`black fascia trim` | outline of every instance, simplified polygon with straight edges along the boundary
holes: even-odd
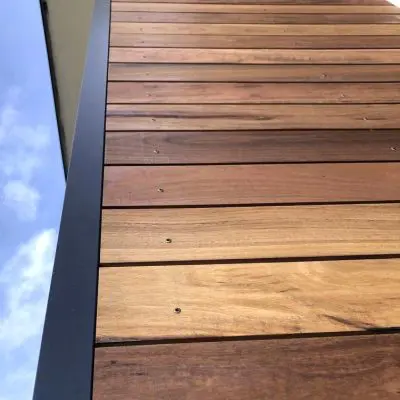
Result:
[[[101,214],[104,153],[104,146],[110,21],[111,11],[110,0],[95,0],[81,91],[76,128],[70,165],[68,175],[65,199],[44,327],[33,400],[92,400],[93,370],[100,244]]]

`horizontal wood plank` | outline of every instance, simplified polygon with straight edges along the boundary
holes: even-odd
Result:
[[[400,50],[394,49],[388,50],[384,49],[366,50],[292,50],[282,49],[278,50],[264,49],[185,49],[167,48],[163,49],[153,48],[110,48],[110,62],[118,62],[127,63],[131,62],[142,63],[210,63],[218,64],[222,63],[243,64],[351,64],[400,64]]]
[[[323,35],[327,36],[332,35],[400,35],[400,25],[396,24],[388,24],[384,25],[376,24],[318,24],[311,25],[305,24],[243,24],[230,24],[210,23],[206,24],[180,23],[176,24],[172,23],[156,23],[112,22],[111,29],[111,33],[134,34],[157,34],[168,35],[172,34],[203,35]]]
[[[309,104],[356,103],[400,103],[400,83],[208,83],[179,83],[173,82],[169,83],[153,82],[109,82],[107,103],[143,104],[147,103],[162,104],[204,104],[208,103],[223,104]]]
[[[227,36],[219,35],[164,35],[126,34],[112,33],[110,39],[110,46],[115,47],[154,47],[159,48],[163,47],[168,48],[231,48],[272,49],[276,48],[281,49],[305,48],[314,49],[340,49],[353,48],[355,49],[366,48],[376,49],[383,48],[395,49],[400,47],[400,36],[393,35],[389,36],[313,36],[245,36],[231,35]]]
[[[398,254],[400,247],[400,204],[383,204],[365,205],[309,205],[286,207],[241,207],[209,208],[145,209],[103,209],[102,226],[101,263],[157,262],[199,260],[245,259],[267,258]]]
[[[212,265],[101,268],[99,274],[99,290],[96,333],[98,342],[106,342],[117,338],[121,341],[174,338],[307,333],[349,331],[394,327],[400,325],[400,306],[398,291],[400,284],[400,259],[368,260],[317,262]],[[173,312],[178,308],[180,312]]]
[[[217,205],[294,203],[370,201],[400,201],[400,186],[398,182],[400,175],[400,163],[336,164],[236,165],[193,166],[127,166],[105,167],[103,205],[108,207],[126,206]]]
[[[287,129],[398,129],[400,125],[400,104],[370,105],[241,105],[194,105],[180,104],[176,105],[166,104],[156,105],[148,104],[146,105],[109,105],[107,111],[107,130],[113,131],[130,130],[163,130],[167,131],[192,130],[247,130],[258,129],[262,130]]]
[[[233,13],[282,14],[286,13],[293,14],[362,14],[366,13],[371,14],[400,14],[400,9],[394,6],[370,5],[357,5],[353,6],[345,5],[310,5],[298,4],[284,5],[280,4],[276,5],[244,4],[203,4],[161,3],[150,2],[152,3],[129,2],[112,2],[112,11],[154,12],[168,12],[175,13],[179,12],[206,13]]]
[[[238,64],[230,65],[174,64],[135,64],[109,63],[109,81],[140,81],[205,82],[221,81],[234,82],[386,82],[400,81],[400,65],[271,65],[267,66],[261,65],[242,65]]]
[[[253,400],[257,399],[282,400],[326,399],[345,400],[397,400],[400,386],[400,335],[384,335],[274,340],[257,340],[203,343],[162,344],[155,346],[126,346],[97,348],[95,352],[94,385],[94,400],[100,400],[152,400],[156,399],[215,400]]]
[[[220,13],[172,13],[150,12],[113,12],[111,16],[113,22],[137,22],[166,23],[181,23],[232,24],[359,24],[391,24],[400,22],[400,15],[392,14],[240,14],[228,13],[224,14]]]
[[[299,4],[308,5],[376,5],[392,6],[391,5],[388,0],[157,0],[157,3],[185,3],[208,4],[249,4],[290,5],[297,5]],[[147,3],[154,3],[156,0],[112,0],[113,3],[124,2]]]
[[[205,131],[201,132],[189,131],[165,132],[161,131],[147,132],[107,132],[106,139],[105,160],[106,164],[200,164],[267,162],[304,162],[327,161],[388,161],[393,160],[400,161],[400,131],[396,130],[380,131],[320,131],[303,131]]]

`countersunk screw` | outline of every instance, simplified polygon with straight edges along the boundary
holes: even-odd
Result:
[[[166,241],[164,242],[168,243],[172,243],[172,239],[168,238],[164,240]]]

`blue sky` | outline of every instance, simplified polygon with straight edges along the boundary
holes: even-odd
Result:
[[[0,2],[0,100],[0,400],[30,400],[32,396],[42,330],[65,186],[48,64],[39,4],[39,0],[15,0]]]

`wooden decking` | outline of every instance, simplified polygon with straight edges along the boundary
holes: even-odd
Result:
[[[384,0],[186,0],[112,0],[112,12],[105,165],[94,390],[95,400],[158,399],[262,400],[341,399],[398,399],[400,395],[400,124],[400,10]]]

